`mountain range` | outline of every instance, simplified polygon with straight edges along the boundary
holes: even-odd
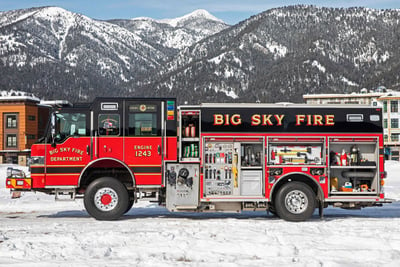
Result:
[[[382,85],[392,89],[400,89],[399,64],[400,10],[378,10],[362,8],[321,8],[313,6],[291,6],[267,10],[235,25],[228,25],[204,10],[198,10],[179,18],[167,20],[156,20],[149,18],[119,19],[100,21],[56,7],[43,7],[0,12],[0,90],[26,91],[46,99],[66,99],[73,102],[91,101],[95,96],[177,96],[180,103],[221,102],[276,102],[281,101],[302,102],[302,95],[308,93],[338,93],[358,91],[362,88],[372,89]]]

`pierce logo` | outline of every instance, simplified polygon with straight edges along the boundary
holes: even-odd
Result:
[[[139,109],[141,112],[145,112],[147,108],[146,105],[140,105]]]

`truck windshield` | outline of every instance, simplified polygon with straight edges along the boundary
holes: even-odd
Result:
[[[56,113],[55,116],[56,120],[55,121],[55,140],[57,143],[62,142],[67,138],[71,136],[87,136],[86,118],[86,114],[82,113]]]

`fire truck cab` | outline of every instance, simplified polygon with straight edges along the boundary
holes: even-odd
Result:
[[[61,108],[53,112],[46,135],[32,147],[31,178],[10,176],[7,180],[7,187],[13,190],[32,190],[55,194],[56,199],[83,197],[85,206],[90,215],[99,220],[119,219],[138,199],[150,199],[166,206],[168,210],[197,212],[218,211],[266,210],[288,221],[301,221],[309,219],[317,207],[322,217],[323,209],[329,205],[345,208],[358,208],[386,203],[383,190],[385,174],[384,167],[382,116],[381,109],[367,106],[313,106],[298,104],[206,104],[177,107],[175,98],[97,98],[92,104],[81,104],[71,108]]]

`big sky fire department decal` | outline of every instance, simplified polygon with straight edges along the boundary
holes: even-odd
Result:
[[[83,155],[84,151],[80,149],[72,147],[60,147],[58,150],[57,148],[50,151],[49,150],[50,157],[50,161],[54,162],[57,161],[68,161],[72,162],[81,161],[83,160]],[[64,155],[60,155],[63,153],[72,153],[77,154],[76,156]]]

